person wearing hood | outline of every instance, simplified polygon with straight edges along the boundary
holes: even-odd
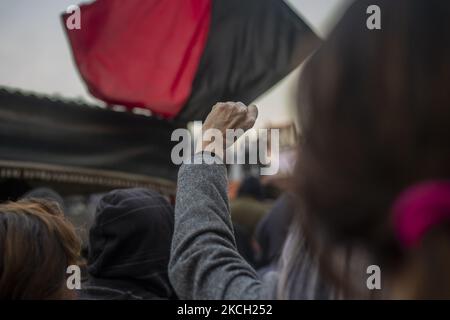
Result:
[[[112,191],[103,196],[97,207],[95,221],[89,232],[89,248],[87,268],[88,279],[81,288],[80,299],[176,299],[176,295],[169,281],[168,274],[168,266],[174,223],[174,209],[163,196],[154,191],[146,189],[125,189]]]

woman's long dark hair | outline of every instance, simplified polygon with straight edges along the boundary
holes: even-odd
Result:
[[[349,247],[358,245],[371,254],[372,260],[386,270],[390,270],[402,263],[405,252],[398,245],[392,227],[390,208],[394,200],[402,190],[420,181],[434,179],[450,179],[450,2],[438,0],[361,0],[354,3],[323,45],[309,61],[303,72],[298,101],[301,138],[295,178],[295,183],[301,209],[303,225],[312,242],[321,248]],[[370,5],[377,5],[381,11],[381,30],[368,30],[366,23],[368,18],[367,9]],[[450,292],[450,282],[441,281],[447,289],[446,294]],[[320,252],[321,256],[331,256],[327,253]]]

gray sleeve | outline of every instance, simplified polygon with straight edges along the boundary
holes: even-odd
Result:
[[[228,205],[226,167],[222,164],[202,164],[185,164],[181,166],[178,176],[177,196],[175,208],[175,224],[169,268],[169,276],[172,284],[180,299],[269,299],[271,284],[263,285],[254,270],[237,252]],[[202,154],[196,154],[197,159]]]

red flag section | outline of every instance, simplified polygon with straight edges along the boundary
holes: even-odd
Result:
[[[81,29],[68,30],[65,21],[71,14],[63,15],[64,26],[71,44],[75,61],[82,77],[86,83],[91,94],[107,103],[123,105],[127,107],[138,107],[150,109],[153,113],[169,118],[177,115],[191,94],[192,85],[207,40],[211,17],[211,0],[126,0],[98,0],[90,4],[80,6],[81,12]]]

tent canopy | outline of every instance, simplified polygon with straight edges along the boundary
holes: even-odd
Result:
[[[177,170],[170,157],[172,147],[171,134],[178,126],[173,122],[131,113],[113,111],[71,100],[61,100],[0,88],[0,178],[5,179],[10,178],[40,180],[41,181],[95,186],[108,189],[116,187],[150,186],[166,193],[173,193]]]

